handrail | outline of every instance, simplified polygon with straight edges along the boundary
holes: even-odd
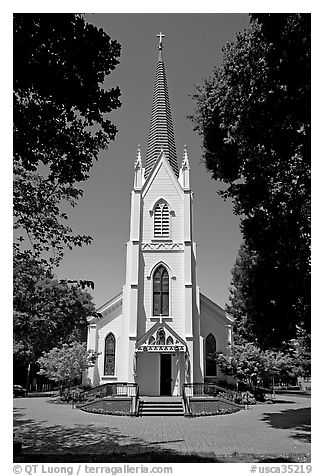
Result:
[[[182,389],[182,400],[184,408],[184,415],[187,416],[192,416],[190,405],[190,402],[186,394],[185,387],[183,384]]]
[[[237,392],[229,389],[225,387],[220,386],[216,384],[200,383],[184,383],[183,386],[183,393],[187,399],[191,397],[198,396],[205,396],[203,395],[215,397],[217,396],[229,401],[234,402],[240,400],[241,392]]]
[[[82,400],[86,399],[93,397],[93,399],[99,398],[121,396],[133,397],[136,396],[138,385],[137,383],[115,382],[113,383],[106,383],[92,388],[84,391],[80,395]]]
[[[140,401],[139,396],[139,386],[140,385],[136,384],[137,386],[136,390],[135,401],[134,414],[135,416],[139,416],[139,405]]]

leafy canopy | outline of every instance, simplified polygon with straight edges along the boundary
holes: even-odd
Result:
[[[226,183],[226,189],[219,192],[222,197],[232,199],[235,213],[241,216],[241,228],[244,240],[244,260],[235,267],[233,282],[235,298],[231,300],[230,312],[241,313],[249,323],[248,331],[263,347],[280,346],[296,335],[296,325],[300,325],[307,331],[310,327],[310,14],[256,14],[251,16],[250,29],[237,35],[236,41],[225,45],[222,65],[214,70],[213,75],[197,88],[194,97],[197,109],[193,119],[196,129],[202,137],[205,165],[212,173],[212,177]]]
[[[281,352],[276,352],[269,350],[263,351],[253,343],[247,342],[248,343],[237,345],[232,345],[230,354],[226,355],[222,353],[217,353],[215,357],[216,362],[222,372],[226,375],[234,376],[237,380],[254,387],[260,384],[262,380],[269,380],[273,377],[284,377],[291,374],[293,366],[292,358],[288,355]]]
[[[40,367],[39,375],[43,375],[52,380],[64,386],[71,384],[76,380],[80,379],[83,371],[92,366],[93,366],[98,355],[97,352],[90,350],[87,351],[85,343],[79,343],[75,342],[70,344],[63,344],[61,348],[55,347],[38,359],[38,363]]]
[[[83,192],[75,185],[88,178],[89,171],[100,150],[106,148],[118,131],[108,118],[109,113],[121,105],[119,100],[120,92],[118,87],[107,89],[104,85],[105,79],[119,63],[120,45],[103,31],[88,23],[79,14],[14,14],[14,93],[13,97],[14,135],[14,210],[16,237],[16,252],[26,248],[26,238],[30,243],[33,255],[37,257],[44,253],[51,264],[58,264],[66,248],[91,242],[90,236],[74,235],[70,227],[66,225],[67,216],[65,211],[66,205],[74,206]]]
[[[92,301],[92,296],[75,285],[70,285],[65,282],[59,282],[47,268],[43,267],[36,260],[24,258],[20,261],[16,261],[13,274],[14,316],[13,330],[14,334],[14,362],[23,366],[31,362],[35,362],[42,352],[48,352],[52,347],[75,341],[83,342],[86,338],[87,321],[85,317],[95,311],[95,307]]]

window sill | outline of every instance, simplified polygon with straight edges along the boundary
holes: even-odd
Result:
[[[151,242],[172,242],[173,240],[171,238],[165,237],[156,237],[151,239]]]
[[[114,379],[115,380],[117,379],[117,375],[105,375],[101,376],[101,379],[104,380]]]
[[[172,316],[161,316],[162,320],[165,321],[171,321],[173,320]],[[149,320],[154,321],[160,321],[160,316],[151,316],[150,315]]]

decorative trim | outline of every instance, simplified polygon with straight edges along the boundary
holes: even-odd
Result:
[[[187,348],[183,345],[140,345],[142,346],[138,347],[137,352],[165,352],[175,352],[173,353],[180,352],[185,352]]]
[[[161,242],[160,240],[157,242],[148,242],[142,243],[142,251],[183,251],[183,243],[177,243],[171,242],[165,241],[167,242]]]
[[[170,334],[175,340],[175,344],[168,344],[170,345],[174,345],[179,346],[181,345],[186,347],[186,341],[177,334],[172,328],[172,327],[167,324],[163,318],[162,322],[157,321],[141,338],[137,341],[136,346],[137,349],[142,346],[145,345],[167,345],[165,344],[159,344],[153,343],[149,344],[149,338],[154,334],[156,333],[158,329],[162,328],[166,330],[166,340]]]
[[[122,298],[121,298],[117,301],[113,302],[105,309],[98,313],[97,312],[98,316],[88,316],[87,318],[88,324],[89,322],[90,327],[95,327],[97,323],[97,322],[106,317],[116,310],[122,308]]]

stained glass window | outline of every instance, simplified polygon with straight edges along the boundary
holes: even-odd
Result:
[[[215,337],[211,334],[209,334],[206,339],[206,376],[216,376],[217,372],[215,357],[216,349],[216,342]]]
[[[104,370],[104,374],[107,375],[114,375],[115,373],[115,338],[113,334],[109,333],[105,340],[105,349]]]
[[[165,345],[165,332],[162,327],[157,330],[156,337],[156,341],[157,345]]]
[[[153,316],[162,315],[169,316],[169,276],[167,271],[165,267],[161,265],[156,270],[153,277]]]

